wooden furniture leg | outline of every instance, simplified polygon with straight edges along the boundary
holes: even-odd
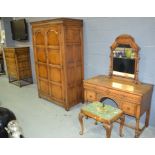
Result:
[[[84,114],[80,112],[79,115],[79,121],[81,126],[81,130],[79,134],[82,135],[83,135],[84,128],[83,123],[83,118],[85,115]]]
[[[140,119],[138,118],[136,118],[136,123],[135,134],[135,138],[138,138],[140,133],[139,125]]]
[[[66,109],[64,110],[69,111],[69,107],[68,106],[64,108]]]
[[[90,117],[86,116],[84,117],[87,119]]]
[[[119,133],[120,131],[120,137],[121,137],[125,136],[123,134],[123,128],[125,120],[125,115],[122,115],[120,118],[120,128]]]
[[[106,124],[104,123],[103,125],[106,130],[106,137],[109,138],[111,137],[111,133],[113,125],[114,124]]]
[[[97,125],[98,123],[96,120],[94,124]]]
[[[9,82],[10,84],[11,81],[10,76],[8,76]]]
[[[150,112],[150,110],[149,108],[146,112],[145,127],[148,127],[149,125]]]

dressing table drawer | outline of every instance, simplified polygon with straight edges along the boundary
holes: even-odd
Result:
[[[96,99],[96,93],[94,91],[86,90],[85,94],[86,92],[86,100],[91,101],[95,101]]]
[[[120,98],[123,100],[125,100],[131,103],[139,104],[141,101],[141,97],[137,95],[126,93],[120,93]]]
[[[108,90],[104,92],[105,95],[118,100],[123,101],[121,100],[126,101],[132,103],[139,104],[141,101],[141,97],[137,95],[124,92],[112,89],[106,89]]]
[[[129,115],[135,116],[136,115],[137,107],[136,105],[131,103],[126,102],[122,104],[122,108],[120,108],[124,111],[123,112]]]

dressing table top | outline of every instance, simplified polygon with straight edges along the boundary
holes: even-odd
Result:
[[[144,94],[151,89],[152,89],[153,86],[150,84],[143,83],[139,83],[137,84],[132,81],[123,79],[124,78],[115,77],[111,77],[104,75],[98,75],[98,76],[88,79],[83,82],[86,84],[92,84],[97,85],[97,87],[101,86],[102,87],[104,86],[105,87],[114,89],[127,92],[139,95],[143,95]]]

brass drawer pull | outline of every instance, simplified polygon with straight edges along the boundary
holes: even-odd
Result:
[[[130,107],[127,107],[127,110],[130,110]]]

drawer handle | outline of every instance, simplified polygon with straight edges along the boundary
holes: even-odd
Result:
[[[108,96],[110,93],[110,91],[108,90],[106,92]]]
[[[130,107],[127,107],[127,110],[130,110]]]
[[[122,95],[122,98],[126,98],[126,96],[124,95]]]

